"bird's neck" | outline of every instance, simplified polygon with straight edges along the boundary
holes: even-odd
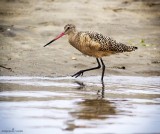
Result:
[[[77,34],[77,31],[73,31],[69,33],[68,34],[68,38],[71,39]]]

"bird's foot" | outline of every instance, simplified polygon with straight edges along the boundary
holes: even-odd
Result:
[[[78,72],[71,76],[76,78],[78,78],[76,77],[83,76],[83,72],[85,71],[82,70]]]

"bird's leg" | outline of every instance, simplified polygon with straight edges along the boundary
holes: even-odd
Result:
[[[102,82],[102,92],[101,97],[104,98],[104,94],[105,88],[104,82]]]
[[[105,71],[105,64],[103,62],[102,58],[100,58],[102,65],[102,71],[101,82],[104,83],[103,80],[104,75]]]
[[[100,98],[103,99],[104,97],[105,86],[104,83],[103,79],[105,70],[105,66],[102,59],[100,58],[102,65],[102,75],[101,79],[102,89],[97,91],[99,92],[97,92],[98,98],[96,99]],[[101,95],[99,97],[100,90],[101,92]]]
[[[98,65],[97,67],[91,68],[89,69],[81,70],[73,75],[71,76],[76,78],[79,77],[80,75],[83,76],[83,73],[87,71],[93,70],[101,68],[101,65],[98,58],[96,58]]]

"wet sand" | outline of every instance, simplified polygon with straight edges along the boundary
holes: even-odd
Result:
[[[160,4],[158,0],[152,1],[129,0],[127,1],[121,0],[117,1],[103,0],[100,2],[86,0],[82,1],[64,0],[60,1],[56,0],[39,1],[19,0],[9,1],[11,0],[1,0],[0,3],[0,61],[0,71],[1,75],[13,75],[46,76],[69,76],[81,69],[89,68],[97,65],[95,58],[84,56],[77,50],[68,44],[67,37],[64,37],[57,41],[51,46],[44,48],[43,46],[57,35],[63,31],[63,27],[68,23],[72,23],[76,25],[78,30],[85,31],[96,31],[113,38],[120,42],[130,45],[134,45],[139,48],[136,52],[121,54],[103,58],[107,68],[106,71],[106,75],[132,75],[147,76],[160,75],[160,48],[159,50],[160,42],[160,10],[159,6]],[[87,76],[101,74],[101,69],[84,74]]]

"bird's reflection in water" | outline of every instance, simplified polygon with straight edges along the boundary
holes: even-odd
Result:
[[[102,84],[102,86],[101,90],[98,90],[97,94],[97,96],[98,94],[97,99],[103,99],[105,96],[104,97],[105,93],[104,95],[105,91],[105,87],[104,82],[100,83]]]
[[[110,115],[115,115],[116,113],[115,107],[113,106],[112,102],[109,101],[105,99],[99,99],[95,98],[97,99],[85,99],[81,101],[77,102],[76,103],[77,106],[76,107],[72,112],[69,112],[69,113],[71,116],[72,117],[65,122],[65,126],[64,130],[72,131],[76,129],[77,128],[83,128],[90,127],[90,125],[85,122],[87,121],[94,122],[95,119],[95,123],[98,120],[103,120],[109,118]],[[102,86],[102,91],[100,91],[103,96],[100,97],[103,98],[104,98],[104,86]],[[83,87],[84,88],[84,84],[81,83],[83,86],[81,86],[81,88]],[[79,121],[82,123],[75,123]],[[84,123],[81,122],[85,121],[84,122]]]
[[[77,128],[83,128],[90,127],[90,124],[87,124],[86,121],[88,122],[89,121],[94,122],[95,119],[95,123],[97,119],[99,120],[103,120],[109,118],[109,115],[115,115],[116,113],[115,107],[107,100],[103,99],[86,99],[80,102],[77,102],[77,108],[73,111],[69,113],[71,116],[71,118],[66,121],[65,124],[65,129],[63,130],[67,130],[72,131]],[[79,124],[75,123],[77,122],[80,120],[81,123]],[[85,121],[84,122],[84,123],[81,122]]]
[[[105,93],[104,95],[105,91],[105,87],[104,82],[100,83],[102,84],[101,89],[97,91],[97,99],[103,99],[105,96],[104,97]],[[80,86],[76,88],[78,89],[83,89],[87,86],[82,82],[78,81],[75,81],[73,82],[79,85]]]
[[[73,82],[79,85],[80,86],[76,88],[78,89],[84,89],[86,85],[82,82],[78,81],[75,81]]]
[[[77,111],[71,112],[71,115],[77,118],[78,119],[102,119],[107,118],[107,115],[110,115],[115,114],[115,109],[112,105],[111,107],[111,103],[109,101],[105,100],[101,100],[93,99],[94,100],[88,99],[83,100],[85,101],[79,102],[77,104],[79,107],[79,111],[77,108]]]

